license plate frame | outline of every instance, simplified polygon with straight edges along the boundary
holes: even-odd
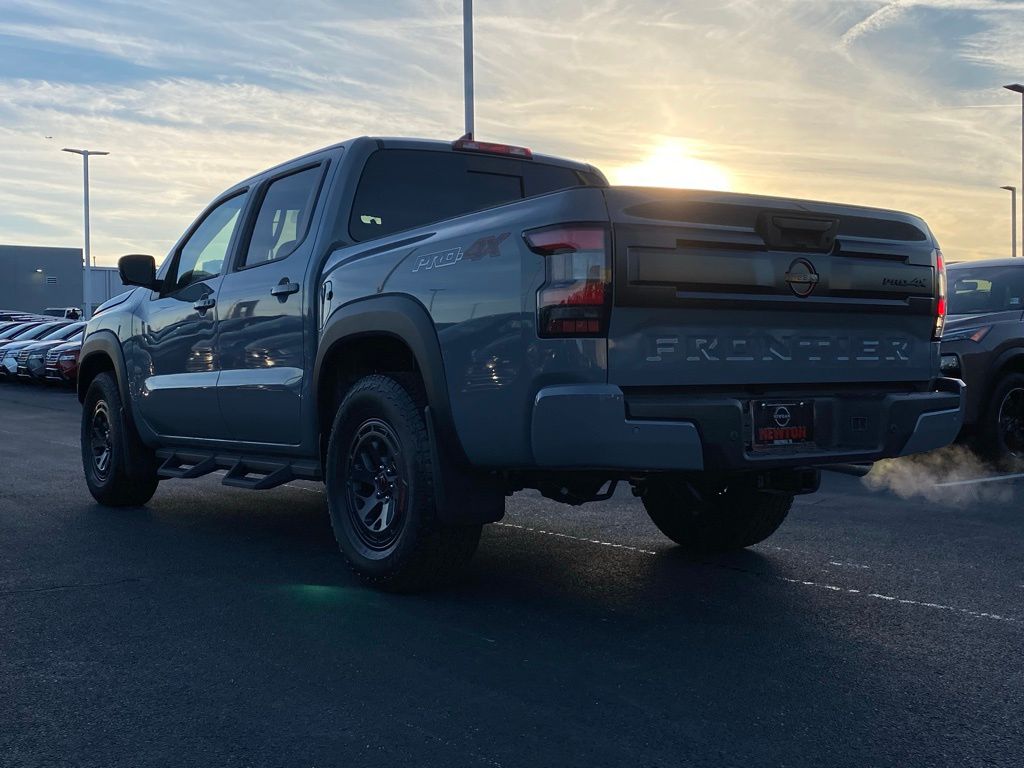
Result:
[[[751,428],[751,444],[754,450],[765,450],[782,447],[802,446],[814,443],[814,401],[810,399],[772,399],[750,401]]]

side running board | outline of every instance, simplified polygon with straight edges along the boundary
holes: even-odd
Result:
[[[165,460],[158,470],[158,476],[165,478],[188,479],[196,478],[210,473],[218,469],[214,456],[210,455],[194,463],[190,463],[182,456],[172,453]]]
[[[158,477],[169,479],[188,479],[197,478],[219,470],[227,470],[221,482],[227,486],[255,490],[264,490],[276,487],[296,479],[321,480],[322,476],[318,462],[306,460],[292,460],[278,457],[242,456],[235,454],[220,454],[188,450],[160,449],[155,453],[163,461],[158,470]]]
[[[239,459],[222,480],[222,485],[253,490],[266,490],[286,483],[296,478],[292,471],[290,464],[281,464],[271,469],[264,466],[255,467],[247,463],[245,459]]]

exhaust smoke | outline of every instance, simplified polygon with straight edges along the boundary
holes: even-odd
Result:
[[[995,482],[958,485],[941,485],[963,480],[974,480],[999,474],[999,469],[963,445],[952,445],[926,453],[879,461],[861,481],[872,490],[889,490],[902,498],[921,497],[937,504],[956,506],[976,502],[1007,502],[1012,498],[1013,490],[1008,484]]]

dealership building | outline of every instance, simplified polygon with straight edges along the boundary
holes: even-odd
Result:
[[[82,308],[85,272],[82,260],[82,250],[78,248],[0,245],[0,310],[11,310],[29,312],[42,312],[45,308],[72,307]],[[121,283],[117,269],[112,267],[92,267],[90,301],[93,309],[108,299],[129,289]]]

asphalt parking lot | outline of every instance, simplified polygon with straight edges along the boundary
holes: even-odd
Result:
[[[867,488],[856,478],[828,475],[820,494],[799,499],[788,521],[770,541],[740,554],[697,561],[682,556],[658,533],[627,490],[611,501],[570,509],[524,493],[510,500],[504,522],[488,528],[466,581],[455,589],[424,596],[394,596],[363,589],[345,570],[336,552],[319,486],[303,483],[260,493],[222,488],[217,477],[164,483],[146,509],[114,511],[94,505],[81,478],[77,437],[79,405],[69,392],[0,384],[0,766],[823,766],[1020,765],[1024,748],[1024,519],[1020,484],[970,484],[909,499]]]

